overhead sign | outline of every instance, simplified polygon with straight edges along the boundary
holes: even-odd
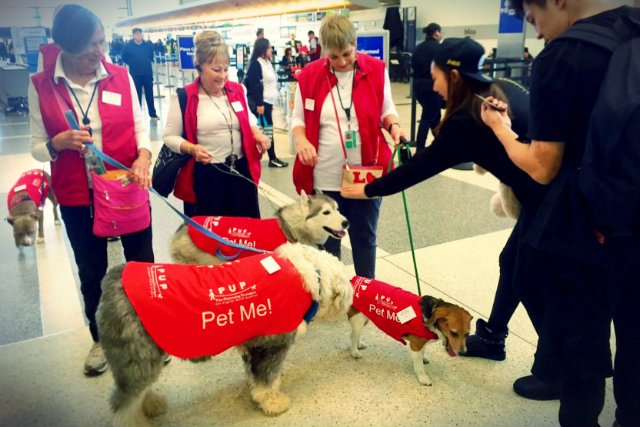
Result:
[[[357,51],[363,53],[364,53],[384,61],[389,66],[389,34],[388,30],[383,30],[381,31],[371,31],[361,32],[357,34]]]
[[[178,54],[179,68],[182,70],[191,70],[195,69],[195,67],[193,59],[195,51],[193,36],[181,36],[177,36]]]

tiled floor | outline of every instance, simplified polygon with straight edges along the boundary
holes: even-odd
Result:
[[[344,321],[312,324],[306,337],[297,343],[287,359],[282,388],[292,398],[292,408],[280,417],[266,418],[250,401],[241,362],[235,351],[228,351],[207,364],[195,365],[175,359],[167,366],[155,388],[169,397],[169,412],[153,421],[152,425],[177,427],[215,425],[250,426],[487,426],[556,426],[557,402],[534,402],[517,397],[510,388],[514,379],[529,372],[537,337],[523,309],[518,310],[511,323],[507,344],[508,360],[501,362],[448,357],[437,342],[428,348],[431,362],[426,368],[434,383],[433,387],[420,386],[414,377],[410,361],[403,347],[369,326],[363,335],[369,347],[360,361],[349,356],[349,325]],[[86,378],[82,373],[82,362],[91,342],[84,320],[72,254],[62,227],[54,227],[50,209],[45,210],[46,243],[20,253],[15,249],[9,226],[0,227],[0,267],[2,275],[0,306],[0,426],[108,426],[110,415],[107,399],[113,380],[108,373],[98,378]],[[464,305],[476,318],[488,316],[498,277],[498,255],[514,223],[493,217],[487,207],[497,181],[471,172],[448,171],[407,191],[422,292]],[[378,278],[417,292],[400,195],[383,200],[379,231]],[[0,115],[0,195],[4,196],[22,171],[43,166],[30,157],[28,117]],[[270,197],[260,197],[262,216],[268,216],[279,205],[295,197],[289,169],[269,169],[264,162],[263,184]],[[158,262],[169,262],[167,241],[181,221],[161,201],[153,198],[154,246]],[[394,98],[399,105],[402,128],[409,129],[408,85],[393,84]],[[291,162],[286,132],[276,131],[278,156]],[[615,407],[610,386],[600,424],[611,425]],[[110,244],[113,265],[123,260],[118,242]],[[156,152],[163,121],[150,126]],[[158,113],[165,117],[169,98],[158,99]],[[343,262],[351,264],[350,252],[346,249]],[[1,203],[0,215],[6,216],[6,203]],[[277,119],[276,125],[282,127],[283,119]]]

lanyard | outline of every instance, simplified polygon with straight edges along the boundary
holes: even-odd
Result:
[[[89,110],[91,106],[98,86],[98,82],[95,83],[91,97],[85,111],[83,108],[75,92],[71,87],[67,81],[64,77],[63,80],[68,89],[71,93],[75,100],[77,105],[81,112],[83,117],[82,122],[85,126],[90,124],[90,120],[88,117]],[[90,135],[91,133],[90,129],[89,131]]]
[[[350,105],[346,108],[344,107],[340,92],[340,82],[336,74],[337,81],[336,86],[336,90],[338,94],[340,104],[347,118],[348,131],[351,131],[351,110],[353,106],[353,95],[355,79],[356,66],[354,62],[352,74],[352,83],[350,101]],[[333,70],[334,74],[335,76],[335,70]]]
[[[233,156],[234,152],[233,128],[232,123],[232,114],[231,107],[225,93],[224,88],[223,91],[224,97],[227,107],[229,114],[229,120],[226,116],[222,110],[218,105],[213,99],[202,83],[200,81],[200,85],[205,92],[208,96],[211,101],[221,114],[224,119],[229,131],[231,144],[231,156]]]

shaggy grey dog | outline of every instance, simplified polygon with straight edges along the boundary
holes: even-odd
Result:
[[[119,427],[146,426],[148,422],[145,416],[154,416],[166,411],[166,399],[150,390],[151,386],[158,378],[163,366],[164,352],[148,334],[124,291],[121,279],[124,266],[120,266],[110,270],[102,284],[103,292],[97,313],[102,346],[115,380],[115,387],[110,399],[111,406],[114,412],[114,425]],[[288,243],[279,247],[275,253],[291,262],[303,280],[303,287],[319,305],[315,319],[337,318],[346,313],[352,302],[353,291],[346,268],[337,258],[323,251],[305,245]],[[283,362],[297,334],[306,328],[303,320],[297,330],[281,334],[255,337],[236,347],[240,352],[249,378],[252,400],[268,415],[277,415],[287,410],[291,404],[289,398],[280,391],[280,377]],[[207,357],[192,361],[204,361]]]

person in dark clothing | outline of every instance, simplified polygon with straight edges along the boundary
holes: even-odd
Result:
[[[271,140],[271,147],[267,150],[269,157],[268,166],[278,168],[288,167],[288,163],[281,160],[276,157],[272,131],[273,123],[272,113],[273,111],[273,106],[277,101],[278,97],[277,82],[277,76],[271,61],[273,50],[268,39],[264,38],[259,38],[255,41],[246,77],[244,83],[247,88],[247,97],[250,109],[259,121],[264,120],[267,128],[271,126],[271,132],[268,136]]]
[[[122,51],[122,61],[127,64],[135,85],[140,105],[142,106],[142,91],[144,90],[147,107],[150,118],[154,121],[159,120],[155,110],[153,92],[153,77],[152,64],[154,56],[153,47],[152,43],[143,40],[142,30],[139,27],[132,30],[133,39],[126,44]]]
[[[614,394],[617,405],[615,426],[640,426],[640,372],[637,367],[640,356],[640,333],[635,316],[640,299],[640,289],[637,285],[637,269],[638,247],[636,235],[618,247],[619,239],[606,239],[602,245],[598,242],[577,186],[577,177],[584,151],[589,122],[610,58],[608,51],[580,40],[557,38],[569,27],[580,22],[612,28],[619,19],[630,16],[632,9],[627,7],[614,8],[603,0],[518,0],[511,3],[535,27],[539,37],[549,42],[533,64],[531,80],[531,145],[525,150],[517,144],[501,116],[483,108],[483,119],[494,131],[515,163],[537,181],[548,185],[548,191],[525,237],[525,244],[531,248],[527,263],[544,267],[545,280],[522,290],[525,308],[531,301],[544,300],[544,308],[537,350],[532,372],[543,380],[559,374],[561,382],[559,421],[562,427],[596,427],[605,399],[605,378],[613,374]],[[611,317],[616,328],[616,349],[615,372],[611,364],[610,335]],[[515,382],[521,386],[531,377],[524,377]]]
[[[321,46],[318,37],[316,37],[313,30],[308,31],[309,43],[309,51],[308,55],[309,57],[309,61],[313,61],[319,59],[321,55]]]
[[[533,180],[510,160],[507,153],[489,127],[483,124],[480,117],[480,101],[474,94],[486,95],[491,94],[505,100],[501,87],[509,88],[516,104],[521,105],[520,94],[511,90],[514,85],[498,84],[478,71],[478,65],[485,51],[477,42],[467,39],[446,39],[435,56],[432,71],[434,82],[434,89],[446,99],[446,113],[432,144],[419,152],[411,159],[385,176],[366,185],[363,190],[350,189],[342,194],[346,197],[374,197],[390,195],[404,190],[462,162],[474,162],[491,172],[504,183],[510,186],[521,204],[521,214],[499,258],[500,274],[494,306],[517,308],[519,301],[513,289],[514,281],[527,279],[516,275],[523,234],[545,193],[545,188]],[[527,116],[519,108],[514,117],[514,128],[523,129],[527,127],[522,121]],[[531,312],[532,319],[537,318],[536,313]],[[459,63],[458,67],[449,64]],[[483,327],[479,319],[478,326]],[[506,327],[502,339],[506,336]]]
[[[438,93],[433,90],[433,83],[430,68],[437,49],[442,38],[440,25],[436,23],[431,23],[422,30],[426,35],[425,40],[416,47],[412,57],[413,79],[413,88],[416,99],[420,103],[422,110],[421,117],[416,138],[416,147],[417,151],[422,151],[425,147],[429,129],[434,130],[440,122],[441,116],[441,109],[443,105],[443,99]]]
[[[8,59],[8,51],[3,41],[0,41],[0,60],[5,60],[7,57]]]

